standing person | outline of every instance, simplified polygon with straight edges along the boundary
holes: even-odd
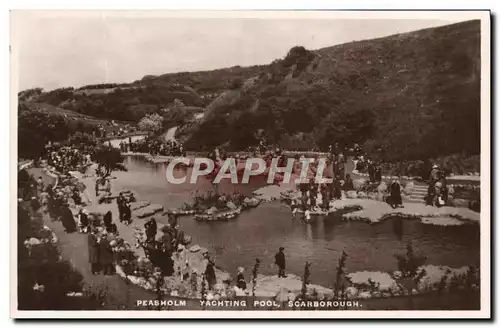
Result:
[[[335,142],[334,148],[333,151],[336,157],[337,156],[340,154],[341,150],[341,148],[338,142]]]
[[[103,232],[101,238],[99,242],[99,263],[104,275],[110,275],[114,274],[113,261],[113,253],[112,248],[108,239],[107,232]]]
[[[298,211],[298,203],[296,199],[292,199],[291,204],[292,215],[292,219],[295,219],[296,215],[296,214]]]
[[[367,166],[369,177],[369,181],[371,182],[375,182],[375,169],[374,164],[369,158]]]
[[[402,205],[401,188],[399,181],[395,180],[393,180],[390,187],[390,197],[391,201],[390,204],[393,209],[394,209]]]
[[[168,226],[164,226],[162,229],[163,234],[161,237],[159,242],[160,246],[158,250],[158,257],[159,265],[164,275],[169,276],[174,272],[174,263],[172,259],[173,249],[173,238],[170,230]]]
[[[243,266],[238,268],[237,281],[237,287],[242,290],[246,290],[247,287],[245,279],[243,274],[244,270]]]
[[[104,215],[103,221],[104,221],[105,228],[107,233],[111,233],[117,235],[118,235],[118,230],[116,224],[115,225],[112,221],[112,213],[113,212],[109,211]]]
[[[310,222],[311,220],[311,212],[309,208],[306,208],[305,212],[304,213],[304,221],[306,222]]]
[[[377,163],[375,170],[375,182],[381,183],[380,182],[382,181],[382,177],[381,164],[379,163]]]
[[[163,234],[159,239],[161,246],[162,250],[171,254],[173,254],[172,253],[174,249],[174,237],[172,229],[167,225],[164,225],[161,230]]]
[[[185,157],[186,155],[183,144],[181,143],[179,147],[180,156],[181,156]]]
[[[91,272],[95,275],[100,273],[99,262],[100,262],[99,257],[99,250],[100,248],[97,236],[97,230],[94,228],[88,235],[88,257],[91,268]]]
[[[37,197],[36,196],[32,196],[30,202],[30,204],[33,210],[36,211],[40,208],[40,203]]]
[[[205,272],[205,275],[208,283],[209,289],[210,290],[212,290],[215,285],[216,281],[215,266],[215,262],[213,259],[209,259]]]
[[[123,214],[123,218],[122,218],[125,225],[129,225],[132,223],[132,219],[131,212],[130,204],[125,201],[125,203],[123,203],[123,210],[122,208]]]
[[[345,191],[349,191],[354,190],[353,180],[352,179],[349,173],[348,175],[347,173],[346,178],[346,179],[343,187]]]
[[[88,232],[90,221],[89,223],[88,215],[86,210],[82,208],[79,213],[79,220],[80,232],[82,233],[86,233]]]
[[[182,229],[181,230],[179,225],[176,225],[174,228],[173,232],[174,240],[174,245],[175,249],[179,248],[179,246],[184,244],[185,238],[185,234],[183,230]]]
[[[175,229],[178,225],[178,217],[177,215],[173,213],[169,213],[168,216],[168,223],[170,226],[171,227]]]
[[[337,175],[335,179],[333,182],[333,198],[338,200],[342,198],[341,186],[340,181],[340,177],[338,176]]]
[[[306,190],[305,192],[302,192],[301,199],[301,205],[305,207],[306,206],[308,205],[308,201],[309,199],[307,189]],[[300,184],[306,187],[304,188],[308,188],[307,187],[307,184],[302,183],[304,184]]]
[[[110,179],[106,179],[105,182],[105,191],[107,195],[107,196],[111,195],[111,183]]]
[[[44,188],[44,184],[43,179],[40,175],[37,179],[36,183],[37,189],[39,193],[43,192]]]
[[[275,263],[278,267],[278,277],[281,278],[281,277],[286,278],[285,271],[286,267],[286,263],[284,251],[284,247],[280,247],[278,252],[275,255]]]
[[[317,193],[318,187],[316,183],[313,182],[315,181],[311,181],[310,185],[309,194],[310,204],[311,208],[314,208],[316,205]]]
[[[443,195],[443,184],[439,181],[438,181],[434,183],[435,189],[435,204],[438,208],[446,204],[445,203]]]
[[[157,224],[155,219],[153,218],[152,218],[147,222],[144,224],[146,235],[147,240],[154,240],[156,239],[157,229]]]
[[[72,233],[76,231],[76,223],[72,213],[67,203],[66,203],[62,205],[61,212],[61,221],[66,232],[68,233]]]
[[[299,183],[298,187],[301,193],[301,197],[303,197],[306,193],[307,195],[308,188],[308,184],[306,183]]]
[[[429,184],[427,194],[424,198],[424,199],[426,206],[434,206],[435,202],[435,198],[436,194],[435,186],[433,184]]]
[[[117,196],[116,201],[118,209],[119,217],[119,221],[121,222],[123,221],[124,209],[124,205],[126,201],[124,197],[122,192],[120,192],[118,198]]]
[[[95,196],[98,197],[99,195],[99,186],[101,182],[101,178],[97,178],[96,180],[95,187]]]
[[[436,165],[434,164],[430,172],[429,179],[429,184],[430,184],[434,185],[436,181],[440,180],[439,179],[439,176],[440,174],[438,165]]]
[[[345,176],[345,158],[343,152],[339,153],[337,161],[338,162],[338,166],[337,171],[338,169],[338,174],[341,180],[343,180]]]

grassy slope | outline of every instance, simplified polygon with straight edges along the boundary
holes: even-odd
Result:
[[[321,59],[314,77],[322,79],[335,77],[333,85],[338,85],[338,81],[357,74],[365,78],[359,83],[365,86],[362,91],[353,95],[352,106],[369,104],[377,114],[378,129],[374,137],[380,141],[379,145],[390,145],[403,151],[411,147],[421,147],[423,143],[437,142],[437,148],[443,152],[460,150],[460,146],[468,146],[479,151],[479,121],[480,103],[479,99],[480,47],[480,35],[479,20],[430,29],[368,41],[358,42],[320,50]],[[433,139],[439,135],[443,135],[443,142]],[[466,140],[475,136],[474,140]],[[435,130],[440,130],[437,136]]]
[[[37,103],[23,102],[29,109],[43,112],[47,113],[51,115],[55,115],[62,116],[70,120],[80,120],[87,123],[92,124],[104,124],[108,122],[106,120],[100,119],[94,117],[58,107],[45,103]]]
[[[326,117],[333,112],[344,114],[354,110],[365,109],[374,114],[376,130],[368,137],[366,147],[374,149],[382,148],[383,153],[393,152],[402,154],[407,158],[416,158],[461,152],[465,147],[469,153],[479,152],[479,73],[480,35],[479,20],[456,24],[377,39],[344,44],[314,51],[315,57],[306,68],[299,70],[295,67],[281,67],[275,63],[266,67],[267,75],[259,79],[249,91],[233,91],[216,100],[223,104],[212,103],[209,107],[212,121],[229,115],[229,125],[237,123],[237,119],[231,121],[231,117],[251,113],[253,117],[270,109],[278,111],[280,115],[272,117],[285,121],[285,133],[294,134],[300,132],[309,133],[313,141]],[[308,126],[304,131],[286,122],[287,117]],[[220,129],[220,124],[206,121],[199,129],[209,130],[211,124]],[[304,113],[311,112],[301,116],[292,116],[294,106]],[[222,143],[235,138],[227,132],[226,137],[216,141]],[[257,98],[261,105],[256,106]]]
[[[253,143],[252,133],[260,129],[284,145],[306,147],[332,140],[328,133],[338,123],[333,114],[342,119],[354,111],[365,110],[374,116],[374,129],[361,140],[369,151],[379,150],[382,157],[393,159],[414,159],[465,152],[476,155],[479,151],[480,26],[477,20],[462,23],[370,40],[349,43],[313,51],[314,58],[301,68],[296,65],[284,65],[284,60],[279,60],[267,65],[248,67],[235,67],[209,71],[176,73],[145,77],[129,84],[122,84],[113,92],[108,92],[111,86],[102,85],[103,92],[99,92],[100,85],[87,87],[93,91],[86,96],[81,95],[82,90],[59,96],[57,92],[47,93],[37,99],[99,118],[135,121],[146,113],[170,107],[174,99],[181,99],[185,105],[205,109],[206,115],[202,121],[179,130],[182,139],[190,141],[190,147],[200,148],[232,143],[235,149],[241,148],[240,144]],[[347,136],[348,141],[354,137]]]
[[[80,126],[77,124],[82,124],[88,127],[91,126],[96,127],[99,125],[103,126],[106,129],[107,133],[116,132],[121,128],[130,123],[131,122],[115,121],[115,125],[112,126],[108,125],[109,121],[86,115],[69,110],[54,106],[44,103],[40,103],[22,102],[21,105],[25,105],[27,109],[33,111],[37,111],[49,114],[55,116],[59,116],[63,118],[73,130],[79,130]]]

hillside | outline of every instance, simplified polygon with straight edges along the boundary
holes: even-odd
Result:
[[[46,142],[72,142],[85,135],[83,138],[103,137],[118,133],[123,133],[130,132],[136,128],[125,122],[104,120],[57,107],[44,103],[40,103],[21,101],[18,106],[18,154],[20,158],[38,158],[45,148]]]
[[[146,114],[155,112],[160,113],[175,105],[175,100],[181,101],[187,108],[202,108],[209,104],[212,100],[225,90],[239,87],[242,81],[260,72],[261,67],[254,66],[252,67],[235,67],[209,71],[176,73],[157,76],[146,76],[142,79],[131,83],[118,84],[110,83],[84,86],[77,89],[70,87],[53,90],[46,92],[41,89],[35,89],[25,90],[19,93],[19,100],[24,102],[39,103],[45,103],[79,113],[103,119],[136,122]]]
[[[59,116],[69,121],[80,121],[83,123],[91,124],[92,125],[107,124],[109,121],[86,115],[82,114],[74,111],[61,108],[45,103],[26,102],[22,102],[21,105],[26,107],[26,110],[38,111],[50,115]]]
[[[287,148],[325,148],[336,141],[347,145],[357,142],[363,144],[367,151],[389,161],[404,159],[423,159],[458,153],[479,154],[480,136],[480,21],[469,21],[456,24],[376,39],[349,43],[311,51],[299,46],[292,48],[286,56],[267,65],[247,67],[234,67],[211,71],[174,73],[155,76],[148,76],[128,84],[103,84],[86,86],[78,89],[66,88],[45,92],[39,89],[27,90],[19,94],[20,100],[31,103],[45,103],[78,113],[100,118],[136,122],[146,114],[156,112],[164,116],[168,126],[181,125],[178,134],[189,149],[203,150],[223,145],[232,150],[244,149],[251,145],[256,145],[260,136],[265,136],[272,143],[278,143]],[[203,119],[192,120],[204,109]]]
[[[366,150],[388,160],[429,158],[454,153],[478,154],[480,141],[480,21],[470,21],[451,25],[371,40],[349,43],[313,51],[298,47],[293,48],[284,59],[271,63],[259,76],[244,87],[226,92],[208,106],[204,121],[184,131],[183,138],[187,140],[188,147],[203,148],[224,144],[233,149],[240,149],[257,142],[256,131],[263,132],[271,142],[278,142],[285,148],[314,147],[324,148],[336,141],[346,144],[357,142],[364,143]]]

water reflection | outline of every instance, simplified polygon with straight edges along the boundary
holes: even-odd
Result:
[[[399,240],[401,241],[403,237],[403,219],[400,217],[395,217],[397,218],[393,218],[393,230],[398,239]]]

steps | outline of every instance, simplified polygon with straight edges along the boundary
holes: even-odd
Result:
[[[423,203],[425,195],[427,195],[428,186],[427,185],[415,184],[415,185],[406,201],[406,202],[417,203]]]

